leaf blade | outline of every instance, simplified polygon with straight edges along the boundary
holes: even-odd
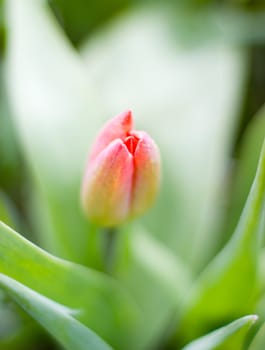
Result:
[[[239,316],[245,313],[253,312],[256,301],[259,284],[258,266],[260,251],[260,237],[264,232],[265,178],[265,141],[262,148],[258,167],[254,181],[245,206],[237,227],[231,239],[224,248],[209,265],[199,278],[189,297],[189,304],[183,312],[183,317],[179,331],[189,339],[200,334],[209,323],[218,322],[218,319],[229,319],[235,315]],[[195,322],[200,317],[200,324]],[[247,275],[247,279],[243,278]]]
[[[0,222],[0,272],[60,304],[65,305],[72,309],[83,310],[77,316],[78,321],[83,323],[109,342],[117,348],[121,348],[125,344],[131,339],[131,346],[134,346],[133,338],[137,342],[135,335],[139,332],[140,314],[141,314],[133,299],[118,283],[111,278],[103,274],[73,263],[54,257],[31,243],[4,224]]]
[[[233,322],[198,339],[189,344],[182,349],[185,350],[212,350],[216,349],[220,347],[231,337],[236,333],[244,327],[245,334],[251,325],[257,320],[257,316],[253,315],[249,315],[251,316],[246,316],[239,319]],[[227,348],[222,348],[225,349]]]
[[[6,78],[9,98],[12,112],[24,152],[34,179],[36,201],[33,205],[32,212],[37,206],[41,214],[41,222],[36,220],[35,225],[44,247],[59,256],[80,263],[93,265],[94,261],[89,254],[90,245],[89,240],[95,230],[94,226],[87,222],[81,210],[79,201],[80,181],[89,143],[99,124],[100,107],[95,108],[97,105],[93,90],[86,81],[82,62],[79,56],[64,36],[62,30],[49,10],[46,1],[40,0],[35,1],[29,0],[15,1],[11,0],[6,3],[6,15],[9,37],[9,42],[6,59]]]
[[[70,315],[74,310],[67,309],[58,304],[28,288],[16,281],[0,273],[0,286],[23,308],[34,318],[66,348],[64,349],[73,350],[71,349],[84,350],[111,350],[111,347],[109,346],[93,332],[75,319]]]

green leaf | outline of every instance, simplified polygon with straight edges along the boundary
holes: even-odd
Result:
[[[198,339],[192,342],[183,348],[183,350],[213,350],[215,349],[222,350],[220,349],[227,350],[241,349],[242,345],[242,341],[243,341],[251,325],[257,320],[257,316],[252,315],[250,316],[246,316],[239,319],[233,322]],[[241,344],[232,342],[237,335],[238,337],[238,332],[240,334]]]
[[[179,307],[191,285],[191,277],[190,272],[183,262],[174,255],[169,249],[141,227],[137,225],[121,232],[120,239],[117,243],[117,258],[118,262],[115,271],[115,276],[130,290],[145,316],[146,323],[149,327],[144,327],[144,333],[141,341],[142,349],[151,348],[163,331],[165,326],[172,315],[172,311]]]
[[[231,7],[225,6],[221,8],[212,6],[186,7],[188,8],[182,7],[183,10],[173,11],[174,15],[176,35],[181,38],[184,43],[192,45],[196,43],[201,45],[211,42],[222,42],[240,45],[245,45],[264,42],[264,25],[265,13],[261,9],[258,11],[247,11],[239,7],[237,8],[233,7],[233,3]],[[208,3],[213,3],[212,1],[208,1]]]
[[[235,164],[235,172],[233,181],[229,190],[230,191],[228,213],[228,217],[225,224],[224,231],[230,234],[232,233],[240,216],[240,214],[243,208],[253,181],[254,179],[259,159],[260,150],[264,139],[265,131],[265,105],[258,114],[254,117],[243,136]]]
[[[27,350],[36,348],[39,346],[40,342],[48,345],[55,342],[48,337],[47,336],[47,331],[45,330],[38,324],[28,315],[28,321],[22,325],[20,323],[20,328],[12,333],[5,337],[1,338],[0,343],[0,350]],[[22,309],[18,306],[20,313]]]
[[[263,324],[256,335],[255,336],[248,349],[249,350],[264,350],[265,346],[265,323],[263,323]]]
[[[265,320],[264,315],[265,317],[265,248],[263,247],[260,254],[259,271],[260,288],[259,293],[260,298],[259,298],[256,310],[257,314],[261,316],[262,321]]]
[[[17,218],[15,218],[14,208],[12,207],[11,203],[3,192],[0,191],[0,220],[6,223],[7,225],[15,227],[14,226],[14,224]]]
[[[85,0],[78,0],[74,2],[70,2],[61,0],[51,0],[50,3],[61,21],[65,30],[75,44],[78,44],[82,40],[89,34],[102,25],[111,18],[126,7],[132,1],[128,0],[114,0],[110,2],[105,0],[101,0],[96,2],[89,2],[89,3]]]
[[[81,263],[87,263],[93,255],[89,253],[90,247],[89,240],[95,228],[88,224],[81,212],[79,201],[80,183],[90,143],[100,125],[99,116],[101,112],[93,89],[87,84],[83,63],[66,39],[60,27],[49,11],[48,6],[44,0],[11,0],[6,2],[7,11],[6,16],[8,29],[7,72],[7,83],[10,103],[21,142],[33,174],[37,189],[33,209],[37,208],[41,215],[41,220],[35,222],[46,248],[60,256]]]
[[[220,320],[224,320],[247,313],[253,312],[257,297],[257,293],[259,285],[258,264],[260,252],[260,245],[261,233],[264,234],[264,222],[263,218],[264,212],[265,186],[265,143],[264,141],[255,179],[252,186],[249,196],[237,227],[231,239],[224,248],[209,265],[198,280],[188,300],[178,332],[185,339],[189,339],[206,331],[208,327],[217,324]]]
[[[85,267],[56,258],[37,247],[19,235],[2,223],[0,223],[0,272],[16,280],[29,288],[58,303],[79,311],[72,316],[93,330],[109,343],[118,349],[126,348],[130,347],[135,348],[135,342],[139,341],[136,336],[140,330],[145,317],[141,320],[141,315],[138,308],[133,301],[118,283],[109,277]]]
[[[79,350],[111,350],[111,348],[93,332],[70,315],[81,312],[80,311],[67,308],[55,302],[28,288],[14,280],[4,275],[0,274],[0,286],[24,309],[34,318],[63,345],[65,349],[72,350],[74,349]]]
[[[21,169],[22,164],[18,147],[18,144],[10,116],[5,88],[4,83],[4,66],[2,63],[0,66],[0,160],[1,158],[0,167],[0,189],[4,191],[10,195],[17,200],[19,199],[20,195],[21,185],[21,181],[23,178],[24,173],[24,169]],[[0,23],[3,10],[1,8],[1,0],[0,3]],[[1,31],[1,23],[0,25],[0,33]],[[1,40],[1,33],[0,35],[0,42]]]

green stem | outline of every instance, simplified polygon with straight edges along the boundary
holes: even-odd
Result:
[[[113,269],[115,260],[116,250],[117,236],[118,232],[117,228],[113,227],[109,228],[104,228],[102,229],[103,243],[103,259],[105,271],[106,273],[111,274],[113,273]]]

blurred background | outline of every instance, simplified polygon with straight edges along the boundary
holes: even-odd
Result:
[[[71,247],[71,240],[59,249],[59,239],[45,236],[37,226],[32,186],[33,181],[42,195],[62,182],[66,188],[78,188],[87,151],[99,126],[106,120],[128,108],[134,110],[137,129],[143,128],[152,134],[161,149],[164,175],[160,197],[152,211],[142,219],[143,224],[185,263],[200,271],[230,236],[238,219],[253,178],[262,141],[265,134],[265,122],[263,108],[265,100],[265,2],[261,0],[213,1],[209,0],[165,1],[100,0],[96,2],[83,0],[52,0],[44,2],[45,16],[39,16],[38,8],[23,14],[23,1],[14,12],[7,4],[8,0],[0,0],[0,218],[40,245],[57,255],[93,266],[94,262],[82,257],[78,250]],[[0,335],[4,337],[16,327],[16,320],[8,308],[5,326],[0,325]],[[63,192],[53,191],[56,211],[65,197]],[[73,190],[69,196],[78,198],[77,191]],[[72,208],[65,206],[64,211],[72,213]],[[74,203],[76,212],[78,207],[77,198]],[[53,29],[47,30],[48,21]],[[206,244],[208,250],[201,253]],[[85,89],[80,92],[81,84]],[[49,202],[50,196],[44,197]]]
[[[47,2],[50,8],[71,44],[78,50],[92,40],[98,33],[109,29],[115,21],[131,19],[130,12],[135,16],[139,10],[141,25],[143,20],[141,16],[142,12],[156,13],[155,21],[160,25],[159,15],[168,23],[169,27],[172,47],[176,44],[175,40],[192,50],[193,47],[210,45],[216,42],[222,42],[243,50],[247,57],[247,61],[244,67],[245,71],[245,76],[242,82],[242,100],[237,109],[238,117],[230,152],[232,156],[236,157],[238,148],[245,130],[254,116],[262,106],[265,100],[265,73],[264,69],[265,55],[265,3],[261,0],[246,1],[242,0],[226,1],[195,0],[183,1],[135,1],[121,0],[89,2],[84,0],[71,1],[51,0]],[[5,61],[5,50],[8,43],[8,33],[4,11],[5,1],[1,0],[0,5],[0,50],[1,58],[0,143],[0,183],[2,196],[7,195],[18,209],[22,216],[22,221],[27,220],[24,206],[23,204],[27,195],[26,167],[18,145],[17,134],[7,105],[4,79]],[[116,66],[110,68],[115,71],[120,68],[121,62],[115,62]],[[151,66],[153,62],[146,62],[144,57],[142,64]],[[142,54],[140,46],[137,55],[140,61]],[[159,60],[159,57],[152,57],[153,61]],[[169,102],[172,103],[171,96],[168,96]],[[191,103],[195,96],[190,96]],[[165,35],[164,41],[169,40]],[[157,80],[157,84],[164,83]],[[190,65],[194,64],[191,59]],[[144,43],[148,47],[149,43]],[[201,91],[197,91],[198,96]]]

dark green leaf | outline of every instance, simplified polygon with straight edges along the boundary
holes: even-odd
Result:
[[[264,350],[265,348],[265,324],[263,324],[254,338],[248,349],[249,350]]]

